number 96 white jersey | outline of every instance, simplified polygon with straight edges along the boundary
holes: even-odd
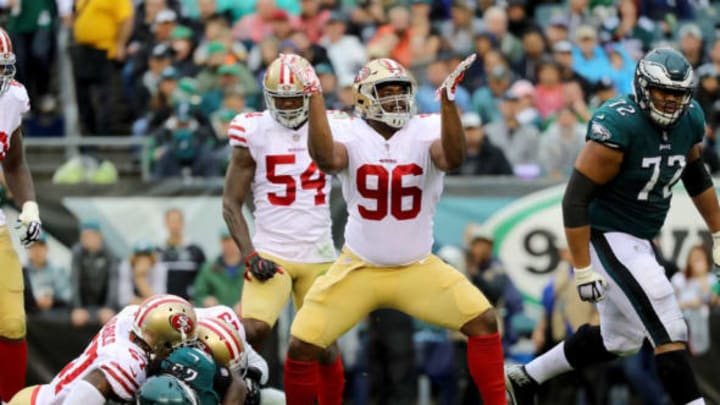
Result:
[[[345,231],[346,246],[364,261],[380,266],[392,266],[405,265],[421,260],[430,254],[433,242],[433,219],[437,203],[442,193],[444,173],[431,160],[430,145],[441,136],[440,115],[422,115],[414,116],[405,127],[386,140],[361,119],[353,119],[342,128],[333,128],[334,139],[346,146],[348,157],[348,167],[337,175],[342,182],[343,195],[347,203],[348,221]]]
[[[318,263],[334,261],[335,251],[332,239],[329,201],[332,178],[319,170],[309,155],[307,143],[307,123],[295,131],[278,124],[267,111],[240,114],[233,119],[228,132],[231,146],[248,148],[256,164],[252,187],[255,209],[255,231],[253,243],[258,251],[267,253],[292,262],[309,263]],[[346,114],[332,112],[328,114],[331,121],[342,119],[349,120]]]

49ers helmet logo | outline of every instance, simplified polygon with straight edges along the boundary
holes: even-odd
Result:
[[[185,314],[178,313],[170,316],[170,323],[173,328],[174,329],[181,332],[185,334],[191,333],[194,328],[193,321],[189,316]]]

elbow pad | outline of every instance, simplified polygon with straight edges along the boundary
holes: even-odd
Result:
[[[692,197],[694,197],[700,194],[709,188],[713,186],[713,182],[703,162],[702,158],[699,158],[689,163],[688,163],[684,170],[681,178],[684,186],[688,194]]]
[[[576,169],[574,169],[566,188],[562,203],[563,219],[565,228],[572,228],[585,226],[590,224],[589,217],[588,206],[590,202],[599,188],[599,185],[583,174]]]

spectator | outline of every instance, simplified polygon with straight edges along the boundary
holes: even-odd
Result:
[[[471,224],[467,227],[471,229],[469,236],[468,253],[468,274],[474,285],[480,289],[494,307],[498,308],[498,313],[503,317],[499,323],[501,329],[504,351],[517,340],[517,335],[511,327],[512,317],[523,313],[522,297],[505,271],[503,265],[493,254],[494,236],[490,230],[482,225]]]
[[[224,230],[220,235],[220,243],[221,251],[217,258],[204,264],[193,284],[193,299],[196,304],[205,307],[220,305],[235,307],[240,303],[244,281],[245,266],[238,248],[228,231]]]
[[[299,28],[293,24],[297,24],[297,20],[292,18],[286,11],[282,10],[276,10],[273,15],[271,22],[272,36],[278,40],[281,41],[289,39],[293,32]]]
[[[626,50],[619,44],[609,44],[605,46],[605,51],[608,56],[611,66],[611,70],[608,72],[612,78],[617,89],[620,94],[633,94],[633,82],[636,63],[630,56]]]
[[[545,35],[548,41],[549,48],[554,49],[555,44],[565,41],[569,41],[569,30],[568,21],[566,17],[562,15],[553,15],[550,19],[546,28],[545,29]]]
[[[428,0],[413,0],[411,8],[411,36],[410,40],[411,56],[411,67],[415,68],[424,66],[430,61],[435,59],[442,45],[442,39],[430,20],[431,5]]]
[[[472,96],[472,107],[481,117],[482,121],[488,123],[500,121],[503,117],[499,107],[501,99],[509,88],[511,75],[510,70],[505,66],[499,65],[487,70],[487,86],[478,88]]]
[[[712,262],[708,251],[702,245],[692,246],[688,254],[686,264],[682,272],[677,273],[670,278],[679,303],[688,326],[689,334],[689,350],[695,356],[699,356],[709,351],[711,346],[709,320],[709,305],[718,299],[712,295],[712,287],[718,281],[716,277],[711,271]]]
[[[462,115],[462,124],[464,128],[467,148],[467,155],[461,167],[450,174],[457,175],[513,175],[513,169],[502,151],[498,148],[486,137],[481,118],[477,113],[471,112],[467,112]]]
[[[318,43],[327,50],[328,56],[335,70],[339,82],[352,81],[356,73],[367,61],[366,49],[356,36],[346,35],[347,21],[345,16],[338,12],[333,12],[329,18],[324,32],[325,34]]]
[[[508,31],[517,38],[521,37],[530,30],[536,30],[537,28],[528,14],[528,5],[526,0],[507,0]]]
[[[442,59],[431,61],[427,68],[427,81],[418,88],[416,98],[417,102],[418,112],[423,113],[440,113],[440,102],[435,97],[436,90],[444,81],[450,71],[447,61]],[[467,111],[471,108],[470,99],[470,95],[462,85],[457,86],[455,103],[461,111]]]
[[[541,119],[540,115],[536,107],[535,92],[535,88],[529,80],[521,79],[512,84],[508,92],[514,95],[518,100],[516,116],[521,125],[531,125],[539,128]]]
[[[111,118],[113,113],[111,99],[112,94],[111,85],[116,74],[115,63],[122,63],[126,56],[126,44],[132,32],[133,24],[133,6],[131,0],[95,0],[82,3],[78,5],[74,26],[73,66],[74,70],[76,95],[83,134],[109,134]]]
[[[569,177],[576,159],[585,142],[585,138],[586,126],[578,122],[574,112],[569,107],[565,107],[560,110],[556,121],[550,125],[540,138],[539,161],[544,174],[551,177],[556,178]]]
[[[471,53],[474,47],[473,41],[475,34],[481,31],[483,22],[474,18],[473,10],[468,6],[468,2],[461,0],[455,0],[451,2],[451,7],[450,11],[451,19],[443,23],[440,30],[443,39],[447,42],[447,46],[456,53],[465,55]]]
[[[526,177],[535,177],[540,174],[537,159],[539,140],[538,129],[531,125],[523,125],[517,120],[518,98],[508,91],[501,102],[500,109],[504,119],[486,124],[485,130],[493,144],[497,145],[504,153],[513,167],[514,173],[519,176]]]
[[[680,47],[680,51],[690,63],[692,67],[697,69],[697,67],[705,63],[705,50],[702,33],[699,27],[693,23],[689,23],[682,26],[678,31],[678,42]]]
[[[595,82],[610,71],[612,67],[606,53],[598,44],[596,29],[589,25],[582,25],[576,31],[576,40],[579,47],[572,49],[573,70],[591,82]]]
[[[475,92],[488,83],[488,78],[486,66],[486,56],[490,53],[495,51],[499,46],[496,39],[493,34],[484,31],[475,35],[474,40],[475,52],[477,56],[477,60],[465,71],[464,83],[470,91]]]
[[[321,9],[320,4],[320,0],[301,0],[301,7],[300,20],[298,24],[298,29],[306,33],[311,43],[316,44],[323,35],[323,31],[330,17],[330,11]]]
[[[388,12],[389,23],[379,27],[367,46],[368,56],[371,58],[377,58],[388,57],[393,59],[406,67],[410,66],[412,61],[410,43],[411,36],[409,11],[403,6],[398,5],[391,8]]]
[[[566,15],[568,21],[569,33],[571,37],[576,37],[578,28],[582,26],[592,25],[592,19],[588,7],[589,0],[570,0],[568,10]]]
[[[524,51],[519,63],[513,68],[522,77],[534,83],[537,83],[537,77],[536,72],[542,60],[547,57],[546,41],[542,32],[539,28],[530,27],[522,35],[522,45]]]
[[[171,47],[174,53],[173,65],[177,70],[179,77],[193,77],[199,72],[199,68],[195,63],[193,56],[195,44],[192,30],[185,26],[176,26],[171,33],[170,38]]]
[[[60,307],[66,307],[70,302],[72,290],[71,292],[69,275],[65,271],[59,267],[55,266],[48,261],[48,255],[47,236],[43,233],[40,238],[27,250],[28,256],[28,261],[22,270],[27,274],[31,284],[34,301],[38,309],[43,311]]]
[[[705,63],[696,70],[699,84],[695,98],[702,108],[704,114],[708,121],[708,124],[714,127],[718,124],[714,119],[716,106],[715,105],[720,98],[720,72],[713,63]]]
[[[56,47],[55,33],[56,23],[58,15],[54,0],[15,0],[9,4],[15,4],[7,22],[6,29],[11,39],[16,59],[16,79],[26,86],[31,100],[39,100],[43,97],[51,97],[49,86],[51,82],[50,73],[54,63]],[[62,10],[62,17],[67,18],[70,10]]]
[[[242,41],[249,41],[253,43],[258,43],[264,38],[272,34],[272,22],[277,9],[275,0],[257,0],[255,13],[245,16],[235,23],[232,29],[232,34],[233,38]]]
[[[541,118],[545,120],[560,110],[565,105],[564,89],[564,85],[561,81],[560,72],[560,66],[552,60],[543,60],[537,67],[537,72],[538,82],[534,94],[534,101]]]
[[[163,10],[167,9],[168,5],[166,0],[144,0],[142,3],[137,5],[135,10],[134,17],[133,32],[128,45],[129,48],[142,46],[144,44],[149,44],[153,42],[153,26],[155,23],[157,15]]]
[[[178,85],[178,71],[173,66],[169,66],[162,70],[157,91],[151,98],[149,104],[149,110],[145,118],[141,117],[133,126],[133,134],[144,136],[157,131],[172,114],[173,110],[172,104],[174,95]]]
[[[185,102],[180,102],[175,108],[174,114],[166,120],[165,125],[152,134],[155,146],[153,154],[155,166],[153,170],[156,177],[161,178],[179,176],[195,176],[206,177],[218,175],[217,163],[213,158],[212,151],[215,145],[215,139],[208,128],[203,125],[192,115],[191,106]]]
[[[165,294],[167,270],[162,263],[158,262],[156,255],[156,250],[154,246],[147,242],[138,242],[133,248],[132,252],[129,258],[120,262],[118,273],[119,277],[118,286],[118,300],[121,307],[128,305],[139,305],[146,299],[156,294]]]
[[[618,93],[615,88],[615,85],[611,78],[607,76],[604,76],[595,84],[593,93],[590,99],[589,107],[593,110],[598,109],[602,104],[618,95]]]
[[[504,55],[508,58],[511,64],[515,64],[519,63],[523,53],[522,45],[517,38],[507,31],[508,27],[507,15],[505,10],[498,6],[493,6],[484,11],[483,18],[484,26],[485,30],[493,34],[497,39],[499,43],[500,49]]]
[[[134,88],[132,101],[134,104],[134,109],[136,117],[142,117],[149,107],[150,100],[158,94],[159,85],[163,78],[163,71],[172,64],[172,49],[166,44],[162,43],[156,45],[152,50],[148,63],[148,68],[136,83]]]
[[[553,59],[558,65],[560,69],[560,77],[562,82],[577,81],[581,86],[584,94],[588,95],[592,94],[593,84],[574,70],[573,44],[569,41],[560,41],[553,46]]]
[[[202,265],[205,261],[205,254],[199,246],[185,241],[184,232],[184,219],[182,211],[177,208],[171,208],[165,212],[165,221],[168,237],[163,247],[160,251],[160,261],[165,264],[167,271],[167,279],[166,293],[177,295],[187,299],[192,296],[191,287]]]
[[[72,252],[71,271],[72,305],[71,321],[74,326],[80,327],[92,320],[104,324],[114,316],[117,306],[117,293],[118,289],[117,260],[104,244],[100,226],[98,222],[91,220],[80,223],[80,241],[73,247]]]
[[[625,48],[631,51],[634,58],[642,56],[634,52],[639,52],[643,53],[650,50],[654,37],[655,25],[657,24],[647,17],[639,14],[638,6],[635,0],[621,0],[617,2],[617,17],[606,20],[603,26],[611,32],[611,41],[622,43]]]

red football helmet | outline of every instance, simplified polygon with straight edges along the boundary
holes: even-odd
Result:
[[[6,92],[14,78],[16,70],[15,65],[16,58],[13,49],[9,34],[2,28],[0,28],[0,95]]]

